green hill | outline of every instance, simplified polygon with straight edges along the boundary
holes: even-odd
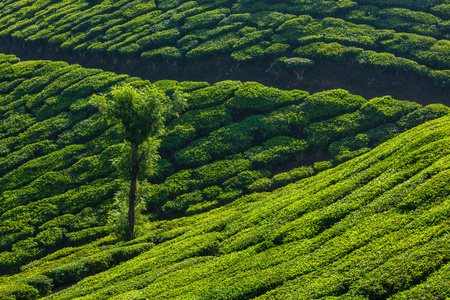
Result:
[[[450,0],[339,0],[321,1],[299,0],[194,0],[62,0],[0,0],[0,300],[34,299],[450,299],[449,201],[450,197],[450,111],[448,99],[450,88]],[[137,237],[126,242],[115,233],[127,210],[119,200],[126,197],[128,178],[114,165],[124,146],[123,128],[99,112],[95,100],[123,84],[139,89],[150,85],[174,100],[182,98],[187,103],[178,116],[169,116],[158,142],[160,158],[152,169],[139,174]],[[327,89],[347,82],[352,93],[342,88]],[[153,73],[164,80],[150,82]],[[367,89],[366,98],[356,94]],[[426,105],[436,100],[444,104]],[[420,104],[406,100],[421,99]],[[207,81],[194,81],[197,76]]]
[[[125,61],[134,58],[142,58],[141,63],[167,62],[173,65],[223,55],[238,63],[263,63],[273,72],[282,69],[292,69],[301,79],[303,70],[316,62],[354,63],[381,71],[390,70],[396,73],[408,72],[424,78],[430,78],[440,87],[449,87],[450,62],[448,54],[450,47],[450,3],[446,0],[420,1],[337,0],[329,1],[292,0],[278,1],[266,1],[201,0],[197,1],[167,0],[77,1],[73,0],[57,1],[14,1],[0,1],[0,35],[5,43],[12,40],[8,47],[19,49],[25,46],[38,48],[53,45],[58,49],[83,56],[92,54],[92,59],[99,61],[106,56]]]
[[[109,236],[81,246],[66,247],[22,267],[17,275],[0,277],[2,299],[34,299],[40,290],[43,295],[50,290],[50,282],[57,286],[76,284],[47,298],[53,299],[306,299],[327,297],[367,299],[424,299],[449,297],[449,236],[448,227],[449,205],[449,146],[450,118],[447,116],[412,129],[380,145],[369,152],[338,166],[271,192],[256,193],[242,197],[232,203],[206,213],[174,220],[147,223],[140,238],[127,243],[120,242]],[[37,240],[27,239],[21,246],[53,239],[62,218],[57,218],[42,227],[53,228],[53,236],[39,234]]]
[[[447,154],[448,118],[410,131],[398,138],[393,137],[424,122],[449,114],[450,109],[439,104],[422,107],[418,104],[393,99],[389,96],[367,100],[343,90],[332,90],[311,95],[299,90],[283,91],[252,82],[223,81],[212,86],[203,82],[160,81],[154,84],[170,96],[177,90],[187,99],[188,106],[180,117],[168,121],[166,133],[161,137],[161,158],[154,173],[141,177],[142,210],[147,219],[140,225],[141,237],[131,242],[122,243],[109,234],[108,217],[116,208],[112,197],[121,189],[124,180],[111,164],[111,160],[119,155],[122,137],[119,124],[109,124],[90,102],[92,94],[106,92],[116,84],[129,83],[137,87],[150,83],[123,75],[52,61],[21,61],[15,56],[1,55],[0,60],[1,161],[0,198],[1,207],[0,278],[3,299],[29,299],[83,279],[101,281],[85,285],[88,291],[63,292],[61,300],[98,291],[95,300],[117,294],[120,299],[129,298],[122,293],[150,285],[161,274],[177,283],[171,292],[148,288],[162,299],[193,292],[188,300],[198,296],[247,299],[270,292],[283,293],[292,284],[304,284],[303,275],[313,280],[339,258],[344,259],[358,242],[351,240],[343,249],[331,247],[333,255],[315,255],[322,245],[336,235],[337,241],[355,230],[366,230],[365,243],[376,242],[386,230],[387,237],[404,228],[416,216],[434,209],[442,209],[440,199],[446,196],[446,187],[435,190],[433,180],[445,178],[440,169],[426,171],[429,165],[446,166],[439,161]],[[425,196],[408,193],[412,200],[404,200],[400,208],[378,199],[400,188],[404,197],[403,183],[421,172],[416,185],[433,186],[433,191],[424,189]],[[346,276],[333,279],[345,286],[329,293],[340,293],[350,287]],[[286,267],[301,258],[306,260],[296,268]],[[405,252],[401,248],[386,255],[386,262],[397,253]],[[356,289],[364,295],[383,292]],[[375,210],[364,213],[374,203],[380,203]],[[390,226],[378,230],[381,220]],[[431,270],[420,276],[421,280],[432,274]],[[417,277],[411,277],[411,286],[417,284]],[[361,280],[370,273],[360,271]],[[122,268],[128,272],[116,278]],[[361,158],[340,164],[365,153]],[[192,217],[163,221],[187,215]],[[160,288],[165,289],[171,285],[165,282]],[[391,294],[401,289],[389,290],[384,293]],[[278,188],[302,180],[284,189]],[[261,261],[267,255],[274,258]],[[334,165],[339,167],[322,172]],[[422,197],[436,202],[428,203]]]

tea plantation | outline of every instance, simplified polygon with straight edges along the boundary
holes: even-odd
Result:
[[[346,256],[351,250],[331,247],[323,257],[314,253],[332,241],[331,236],[340,239],[354,231],[349,238],[367,234],[366,244],[384,236],[389,240],[392,234],[406,226],[423,234],[423,230],[409,223],[430,210],[441,209],[447,195],[444,161],[447,153],[448,118],[391,139],[421,123],[448,115],[450,109],[440,104],[426,106],[385,97],[368,100],[341,90],[332,90],[311,95],[301,90],[283,91],[253,82],[226,81],[218,83],[162,81],[153,84],[169,96],[180,91],[188,104],[181,117],[168,120],[166,132],[161,138],[160,159],[155,171],[141,178],[142,213],[145,218],[140,227],[140,238],[124,244],[110,234],[110,215],[116,209],[113,197],[122,187],[124,179],[110,162],[119,155],[122,145],[121,126],[107,122],[90,100],[95,93],[107,93],[114,85],[128,83],[137,87],[150,84],[137,78],[51,61],[20,61],[16,56],[2,55],[1,60],[1,199],[1,242],[0,267],[3,298],[26,299],[46,295],[52,288],[71,284],[85,278],[89,283],[79,283],[88,290],[75,288],[74,294],[63,293],[61,300],[87,294],[96,299],[118,295],[119,299],[131,299],[133,293],[147,286],[152,298],[161,293],[161,300],[192,292],[188,298],[221,296],[228,299],[275,295],[304,288],[288,288],[292,284],[307,284],[301,277],[332,288],[331,295],[349,289],[322,282],[319,272],[335,272],[344,278],[327,278],[345,286],[349,284],[341,272],[324,270],[339,258],[353,266]],[[393,250],[388,247],[385,261],[379,262],[381,268],[403,250]],[[398,209],[393,206],[396,202],[386,195],[397,189],[403,204]],[[358,239],[340,242],[340,246],[361,248],[364,243]],[[166,277],[170,281],[155,289],[149,285]],[[356,290],[365,295],[383,292],[365,290],[361,287]],[[410,194],[411,200],[404,200],[406,186]],[[434,179],[444,186],[436,191]],[[373,229],[370,222],[388,229]],[[365,157],[340,164],[365,153]],[[374,210],[364,211],[379,202]],[[397,293],[397,288],[382,293]],[[431,271],[419,277],[425,280]],[[284,189],[279,188],[304,179]],[[123,288],[111,286],[110,280]],[[417,281],[412,273],[411,285]],[[360,253],[365,261],[366,250]],[[361,276],[370,274],[360,270]]]
[[[91,61],[134,62],[157,71],[165,64],[171,67],[173,77],[153,82],[140,78],[56,60],[26,60],[12,54],[0,54],[0,300],[59,299],[396,299],[450,299],[450,108],[445,100],[450,90],[450,0],[339,0],[321,1],[299,0],[194,0],[62,0],[0,0],[0,48],[61,52],[73,58],[91,56]],[[296,89],[279,89],[246,79],[214,81],[174,81],[180,65],[195,67],[214,60],[264,69],[269,73],[290,72],[299,83],[307,70],[320,66],[354,66],[393,76],[413,75],[420,82],[432,82],[443,103],[424,105],[387,95],[368,99],[341,88],[315,92]],[[153,141],[159,156],[153,167],[139,174],[136,237],[127,241],[117,233],[125,218],[129,178],[117,163],[126,147],[123,125],[99,111],[98,96],[110,97],[117,87],[125,85],[140,90],[158,90],[165,99],[182,102],[177,114],[166,117],[163,132]]]
[[[182,0],[123,0],[119,1],[81,0],[54,1],[50,0],[8,0],[0,2],[0,38],[9,39],[23,46],[52,45],[66,52],[101,57],[106,55],[119,59],[142,58],[142,63],[167,62],[175,65],[222,55],[230,57],[236,62],[264,63],[274,71],[281,69],[290,69],[295,72],[301,72],[311,64],[297,63],[300,58],[311,62],[354,63],[380,71],[407,72],[423,78],[432,79],[438,87],[450,87],[450,2],[446,0],[417,1],[409,0],[382,1],[378,0],[334,0],[326,1],[292,0],[277,1],[265,0],[213,0],[186,1]]]

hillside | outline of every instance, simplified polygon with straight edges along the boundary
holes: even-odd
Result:
[[[300,90],[284,91],[266,87],[254,82],[224,81],[211,86],[203,82],[160,81],[154,84],[170,95],[176,90],[183,92],[188,104],[184,113],[167,124],[167,132],[162,138],[160,153],[162,157],[155,172],[142,177],[143,212],[154,222],[145,223],[142,239],[123,245],[109,236],[107,223],[109,212],[115,208],[113,197],[124,181],[110,161],[118,155],[121,147],[120,126],[108,123],[90,102],[93,93],[106,92],[114,85],[127,82],[137,86],[150,83],[135,78],[59,62],[43,61],[19,61],[18,57],[3,55],[1,59],[1,171],[1,235],[0,272],[5,275],[19,274],[1,278],[5,284],[13,278],[35,278],[24,281],[47,292],[50,281],[57,287],[99,272],[148,250],[165,241],[170,244],[174,238],[190,231],[183,226],[166,224],[188,224],[192,221],[155,222],[162,219],[193,215],[192,220],[202,223],[211,218],[200,213],[232,203],[225,211],[243,202],[259,199],[264,191],[270,192],[285,185],[313,175],[369,151],[381,143],[423,122],[449,114],[450,109],[438,104],[422,107],[418,104],[385,97],[368,100],[340,89],[310,95]],[[237,226],[229,237],[231,244],[219,251],[218,241],[227,240],[214,233],[211,238],[195,237],[195,241],[207,244],[199,248],[201,258],[218,255],[221,251],[233,253],[243,245],[263,242],[266,229],[259,228],[255,231]],[[68,266],[37,268],[39,277],[28,276],[28,268],[57,257],[55,263],[59,266],[62,260],[68,262]],[[312,238],[329,222],[315,221],[308,236]],[[285,236],[281,233],[269,241],[284,246]],[[190,257],[181,246],[172,249],[184,259]],[[82,256],[88,262],[94,253],[93,264],[69,260]],[[302,222],[299,214],[280,222]],[[308,211],[320,213],[311,207],[321,207],[320,201],[313,201]],[[275,200],[280,194],[278,190],[266,196]],[[240,215],[229,212],[229,223]],[[334,179],[326,177],[340,186],[340,175]],[[358,175],[354,175],[358,182],[369,183]],[[284,205],[281,198],[270,205]],[[228,226],[218,217],[219,227]],[[431,155],[426,158],[432,163],[435,159]],[[319,181],[313,176],[310,184]],[[2,286],[8,292],[12,286]],[[332,196],[333,192],[319,192]],[[302,234],[309,231],[302,226]],[[310,189],[318,191],[313,184]],[[444,128],[439,133],[448,133]]]
[[[153,81],[164,79],[207,81],[213,83],[227,79],[247,81],[252,80],[281,88],[299,88],[314,92],[335,88],[343,88],[370,98],[387,94],[416,101],[425,101],[428,96],[449,106],[448,99],[439,95],[439,90],[449,92],[450,64],[449,58],[450,8],[449,0],[415,1],[342,0],[324,1],[295,0],[275,1],[264,0],[258,1],[209,0],[189,1],[180,0],[64,1],[10,1],[0,1],[0,52],[19,55],[28,59],[57,59],[135,76]],[[410,85],[408,89],[401,88],[406,84]]]
[[[177,0],[0,0],[0,300],[61,299],[441,299],[450,299],[449,201],[450,197],[450,0],[339,0],[321,1],[299,0],[199,0],[195,1]],[[162,99],[186,102],[179,112],[164,119],[165,129],[157,138],[159,160],[138,176],[136,238],[129,240],[117,234],[118,227],[126,219],[129,176],[116,165],[125,145],[124,128],[99,111],[98,96],[107,96],[122,84],[138,89],[157,90]]]
[[[67,247],[41,259],[24,266],[19,274],[0,278],[3,299],[9,295],[20,295],[19,299],[32,299],[37,293],[33,286],[45,292],[50,290],[50,281],[57,286],[78,283],[44,299],[307,299],[328,297],[332,298],[383,299],[444,299],[450,296],[449,250],[449,146],[450,118],[447,116],[407,131],[359,157],[270,193],[258,193],[242,197],[230,204],[206,213],[174,220],[148,223],[141,237],[129,243],[119,243],[109,236],[79,247]]]

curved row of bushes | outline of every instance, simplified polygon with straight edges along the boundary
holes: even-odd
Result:
[[[392,139],[366,154],[339,166],[270,193],[257,193],[240,198],[232,204],[206,213],[174,220],[148,223],[142,237],[127,243],[117,243],[108,236],[82,246],[65,248],[23,267],[21,272],[13,276],[0,277],[1,296],[16,299],[35,299],[49,292],[53,285],[75,284],[43,299],[93,298],[98,299],[174,299],[178,298],[199,299],[301,299],[324,298],[392,299],[435,298],[444,299],[449,297],[449,247],[448,218],[450,211],[449,186],[448,182],[450,157],[449,140],[450,120],[448,116],[415,128]],[[235,185],[264,174],[255,172],[247,172],[228,184]],[[206,192],[189,194],[190,199],[215,195],[212,187]],[[291,171],[301,178],[308,175],[309,169]]]
[[[347,61],[355,59],[365,65],[415,73],[420,76],[431,78],[440,86],[448,87],[450,63],[448,56],[450,49],[450,9],[447,1],[442,0],[416,4],[412,1],[329,1],[316,3],[309,1],[284,1],[280,3],[269,1],[157,1],[124,0],[116,2],[106,1],[100,2],[67,0],[56,3],[49,1],[23,1],[0,1],[0,36],[28,42],[41,41],[59,46],[65,51],[70,51],[128,58],[140,57],[149,62],[176,62],[216,55],[229,55],[237,62],[269,60],[269,64],[283,57],[324,61]]]
[[[212,85],[202,82],[179,82],[167,80],[153,83],[169,96],[179,90],[188,103],[180,117],[168,120],[166,133],[161,138],[161,157],[153,174],[143,174],[141,188],[144,212],[151,218],[170,218],[204,212],[231,202],[241,196],[263,191],[270,191],[309,176],[361,154],[405,130],[449,113],[449,109],[441,105],[434,105],[423,108],[419,105],[386,97],[367,100],[343,90],[332,90],[311,95],[299,90],[283,91],[253,82],[225,81]],[[0,171],[0,237],[0,273],[5,274],[18,271],[20,267],[50,253],[64,244],[78,246],[108,234],[107,224],[110,212],[114,207],[113,197],[121,187],[123,179],[111,164],[111,160],[119,155],[122,141],[120,126],[108,123],[90,102],[92,94],[106,92],[115,84],[128,83],[138,86],[149,83],[137,79],[59,62],[43,61],[20,61],[15,56],[0,55]],[[328,161],[317,162],[313,152],[331,153],[327,157]]]

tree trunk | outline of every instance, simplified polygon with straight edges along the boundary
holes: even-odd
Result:
[[[138,144],[131,144],[132,152],[132,160],[133,164],[130,173],[130,189],[129,194],[128,217],[128,226],[127,239],[131,241],[134,237],[135,213],[136,198],[137,182],[137,176],[139,171],[138,154]]]

